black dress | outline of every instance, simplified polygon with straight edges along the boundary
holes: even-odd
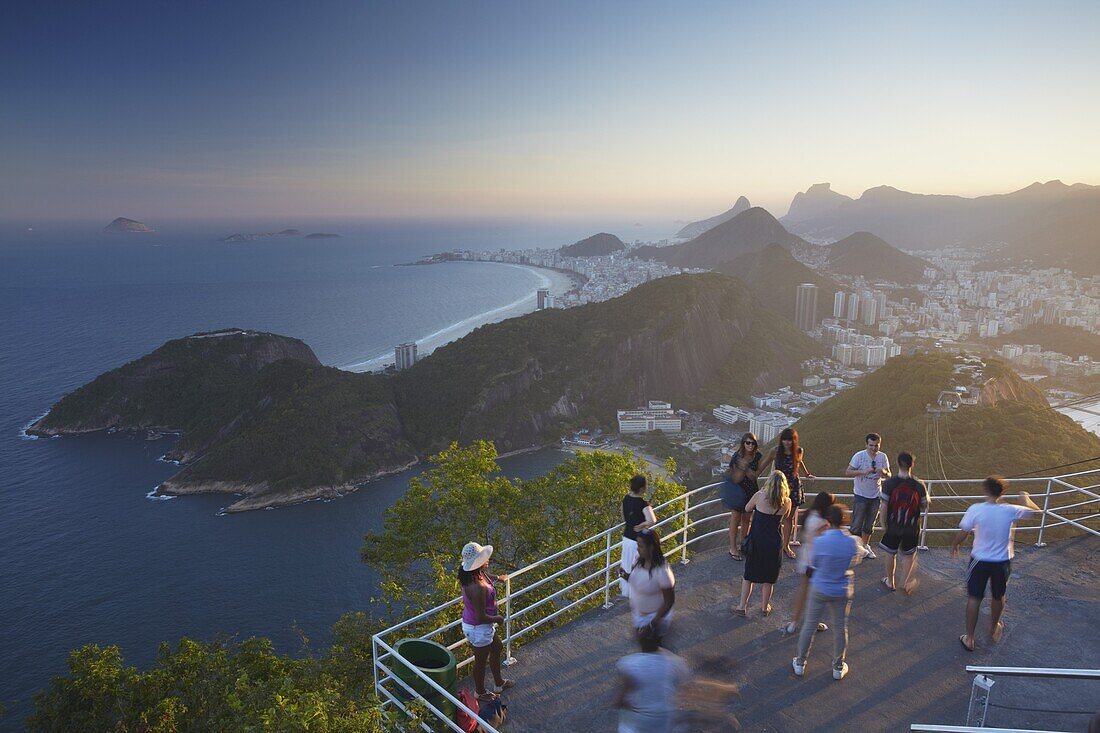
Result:
[[[782,561],[782,548],[780,524],[781,514],[770,514],[755,508],[749,534],[753,550],[745,557],[744,572],[744,580],[755,583],[776,583],[778,578]]]

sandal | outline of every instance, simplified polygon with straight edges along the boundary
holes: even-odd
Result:
[[[762,615],[766,617],[770,615],[773,609],[770,603],[765,607],[767,608],[762,609]]]
[[[740,617],[747,617],[747,611],[744,609],[735,607],[731,610],[733,614]]]
[[[884,585],[889,591],[893,592],[897,589],[889,583],[888,578],[884,577],[881,580],[882,585]]]
[[[514,680],[509,679],[505,678],[500,685],[494,685],[492,692],[499,695],[501,693],[505,690],[512,688],[515,684]]]
[[[740,553],[736,554],[732,552],[728,553],[733,560],[738,561],[743,561],[743,557]]]
[[[795,540],[791,540],[789,544],[792,547],[797,547],[801,546],[801,544],[796,538]]]
[[[963,648],[970,652],[974,652],[974,646],[967,644],[965,640],[968,636],[965,634],[959,636],[959,641]]]
[[[477,700],[483,702],[489,702],[497,699],[498,695],[494,693],[487,690],[485,692],[477,694],[476,697]]]
[[[789,559],[796,559],[797,557],[796,553],[788,547],[784,551],[786,555]]]

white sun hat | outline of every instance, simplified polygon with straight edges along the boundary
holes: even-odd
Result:
[[[493,552],[493,545],[487,545],[483,546],[475,542],[469,542],[463,548],[461,554],[462,566],[463,570],[469,572],[486,564]]]

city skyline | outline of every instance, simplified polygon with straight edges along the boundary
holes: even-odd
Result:
[[[436,3],[396,6],[338,2],[319,8],[285,3],[71,6],[54,3],[18,3],[8,11],[0,83],[7,114],[0,117],[0,219],[267,217],[611,217],[670,220],[702,218],[726,209],[741,195],[781,216],[795,193],[823,180],[852,197],[885,184],[913,192],[975,196],[1016,190],[1036,181],[1100,183],[1100,145],[1089,124],[1100,115],[1099,53],[1091,39],[1100,8],[1080,1],[1033,8],[992,3],[823,7],[798,2],[768,5],[700,3],[674,9],[656,4],[459,6]]]

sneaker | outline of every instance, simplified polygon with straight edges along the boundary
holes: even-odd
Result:
[[[847,674],[849,670],[847,663],[841,663],[840,667],[833,667],[833,676],[834,680],[840,680],[844,678]]]
[[[803,677],[805,670],[805,663],[800,664],[797,657],[792,659],[792,667],[795,675],[799,677]]]
[[[515,684],[514,680],[509,679],[505,678],[502,683],[503,684],[497,685],[494,684],[491,691],[498,695],[502,693],[506,690],[512,688]]]
[[[870,547],[866,547],[866,551],[865,558],[873,560],[878,558],[877,556]]]

